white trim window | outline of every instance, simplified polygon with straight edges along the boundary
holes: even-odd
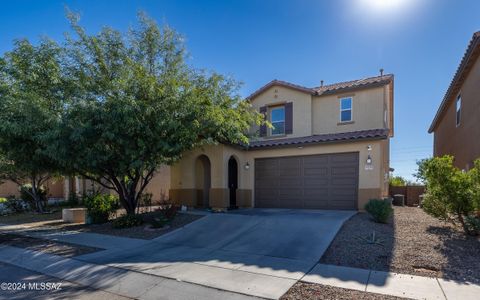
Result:
[[[462,103],[461,95],[458,95],[458,96],[456,100],[456,126],[457,128],[460,124],[461,120],[461,101]]]
[[[352,115],[352,97],[348,97],[344,98],[341,98],[340,101],[340,122],[349,122],[353,120]]]
[[[271,130],[271,135],[284,135],[285,133],[285,107],[283,106],[279,106],[277,107],[273,107],[270,112],[271,118],[271,123],[273,127]]]

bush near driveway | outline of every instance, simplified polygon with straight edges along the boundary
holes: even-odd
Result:
[[[83,200],[86,208],[87,208],[87,214],[91,219],[92,223],[99,224],[108,222],[110,218],[116,211],[119,207],[118,201],[118,197],[112,195],[96,194],[92,194],[90,195],[86,195]]]
[[[389,218],[392,214],[393,210],[391,206],[390,202],[384,200],[376,199],[371,199],[365,206],[365,210],[370,214],[377,223],[388,223]]]
[[[449,222],[462,228],[466,234],[476,235],[480,233],[478,216],[474,214],[480,210],[480,158],[474,162],[474,168],[468,171],[464,171],[457,168],[453,165],[453,156],[436,157],[418,162],[419,168],[416,176],[426,183],[426,193],[423,202],[423,209],[429,214],[441,220]]]
[[[141,225],[144,223],[143,218],[141,215],[135,215],[127,214],[119,217],[114,220],[113,219],[112,226],[113,228],[120,229],[133,227]]]

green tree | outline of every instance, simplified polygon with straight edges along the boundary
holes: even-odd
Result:
[[[38,46],[34,46],[26,40],[15,41],[13,50],[5,54],[0,60],[0,178],[13,181],[20,186],[30,183],[31,187],[27,192],[35,201],[37,210],[41,212],[44,208],[41,203],[41,186],[58,170],[55,162],[46,151],[45,139],[49,132],[58,122],[66,89],[62,74],[62,49],[55,43],[44,38]]]
[[[120,202],[129,214],[133,214],[145,188],[160,165],[173,163],[180,159],[184,152],[207,143],[248,143],[247,132],[251,125],[262,123],[262,116],[253,110],[248,102],[242,100],[237,93],[238,83],[219,74],[200,71],[186,63],[182,37],[168,26],[159,27],[143,14],[139,14],[139,24],[126,34],[105,27],[99,34],[89,35],[78,23],[79,17],[71,12],[68,16],[77,38],[69,38],[66,48],[68,58],[65,70],[74,86],[75,93],[65,107],[62,122],[49,144],[51,148],[48,152],[53,154],[63,167],[118,193]]]
[[[426,184],[426,194],[423,203],[423,209],[429,214],[439,219],[450,222],[456,225],[460,225],[466,233],[475,233],[475,229],[470,228],[467,219],[472,218],[475,211],[478,207],[479,199],[480,176],[478,176],[480,169],[480,161],[477,160],[473,169],[467,172],[460,170],[453,165],[453,156],[444,156],[442,157],[436,157],[418,162],[418,171],[416,176]]]
[[[389,180],[390,185],[395,186],[405,186],[407,182],[408,181],[404,178],[400,176],[391,176]]]

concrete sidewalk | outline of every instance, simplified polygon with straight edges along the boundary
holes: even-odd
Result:
[[[393,296],[416,299],[455,299],[470,300],[479,299],[480,295],[480,285],[465,282],[461,282],[438,278],[425,277],[387,272],[330,265],[318,264],[311,271],[301,279],[301,281],[326,285]]]
[[[92,289],[103,291],[112,294],[124,297],[138,299],[176,299],[221,300],[225,299],[244,300],[248,300],[259,299],[254,297],[207,287],[203,286],[169,279],[162,277],[105,266],[82,262],[77,260],[25,249],[8,246],[0,246],[0,261],[12,265],[28,270],[40,273]]]

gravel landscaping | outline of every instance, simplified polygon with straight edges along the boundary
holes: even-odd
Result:
[[[0,233],[0,244],[5,245],[37,251],[44,252],[61,256],[68,257],[72,257],[85,254],[91,253],[102,250],[102,249],[61,242],[42,239],[6,233]]]
[[[322,263],[386,271],[424,276],[441,277],[448,279],[469,281],[480,284],[480,241],[478,237],[465,236],[461,230],[431,217],[418,208],[414,207],[395,207],[393,217],[388,224],[374,223],[367,213],[359,213],[346,222],[320,261]],[[372,243],[372,235],[375,231],[375,239]]]
[[[328,300],[334,299],[341,300],[349,300],[353,299],[366,300],[396,300],[407,299],[393,296],[379,294],[352,290],[341,288],[309,283],[297,282],[290,290],[279,299],[284,300],[302,299]]]

